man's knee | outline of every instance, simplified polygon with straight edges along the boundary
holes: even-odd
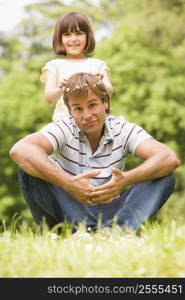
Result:
[[[160,179],[161,181],[164,185],[167,190],[171,193],[174,191],[176,181],[175,176],[173,173],[171,174],[170,174]]]

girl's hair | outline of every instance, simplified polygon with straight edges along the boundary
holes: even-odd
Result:
[[[63,48],[62,39],[62,35],[63,33],[72,32],[78,32],[79,30],[85,33],[86,33],[86,45],[84,51],[84,53],[90,53],[94,50],[95,46],[95,40],[93,32],[89,21],[87,17],[83,14],[79,12],[70,12],[61,16],[58,20],[55,27],[53,38],[53,48],[55,53],[58,54],[66,55],[66,53],[64,49]]]
[[[95,75],[89,73],[79,72],[81,73],[76,73],[69,77],[69,78],[66,83],[63,96],[64,102],[65,104],[68,108],[70,110],[69,104],[68,102],[70,98],[75,98],[75,97],[79,98],[83,98],[88,96],[88,91],[89,89],[95,94],[103,101],[101,102],[106,102],[106,100],[108,104],[108,108],[106,111],[107,114],[110,113],[110,97],[103,82]]]

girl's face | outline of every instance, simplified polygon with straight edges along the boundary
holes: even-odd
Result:
[[[84,57],[84,53],[83,51],[86,46],[86,44],[87,36],[85,32],[78,30],[74,32],[69,31],[65,33],[62,34],[62,42],[64,49],[66,53],[66,57],[69,58],[77,59],[82,58]]]

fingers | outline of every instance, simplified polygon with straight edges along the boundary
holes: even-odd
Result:
[[[101,200],[97,203],[101,204],[107,204],[112,202],[115,198],[108,198],[110,199]]]
[[[95,75],[99,78],[97,79],[102,80],[104,76],[103,74],[99,73],[95,73]]]
[[[101,190],[97,191],[96,188],[95,188],[93,192],[90,193],[90,196],[95,199],[97,197],[102,197],[100,196],[105,195],[106,191],[105,193],[105,190]]]
[[[118,193],[116,189],[112,190],[113,189],[110,189],[106,191],[105,190],[99,191],[93,191],[89,194],[94,204],[95,203],[107,203],[111,202],[117,197]]]
[[[96,200],[94,199],[93,198],[92,203],[101,204],[105,204],[110,203],[116,198],[114,197],[107,197],[104,199],[100,199],[96,198]]]
[[[60,88],[65,87],[67,80],[68,79],[63,79],[65,80],[59,81],[58,86]]]
[[[112,170],[112,174],[116,176],[119,176],[123,174],[122,171],[116,168],[113,168]]]
[[[103,193],[107,191],[112,187],[113,187],[113,184],[109,182],[107,183],[94,188],[94,192],[100,192],[101,191]]]
[[[94,202],[91,200],[86,200],[85,203],[87,205],[92,205]]]

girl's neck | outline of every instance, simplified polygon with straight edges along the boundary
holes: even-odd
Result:
[[[71,56],[66,55],[66,59],[72,61],[82,61],[86,60],[86,56],[85,58],[84,54],[83,54],[79,56],[73,56],[69,55]]]

